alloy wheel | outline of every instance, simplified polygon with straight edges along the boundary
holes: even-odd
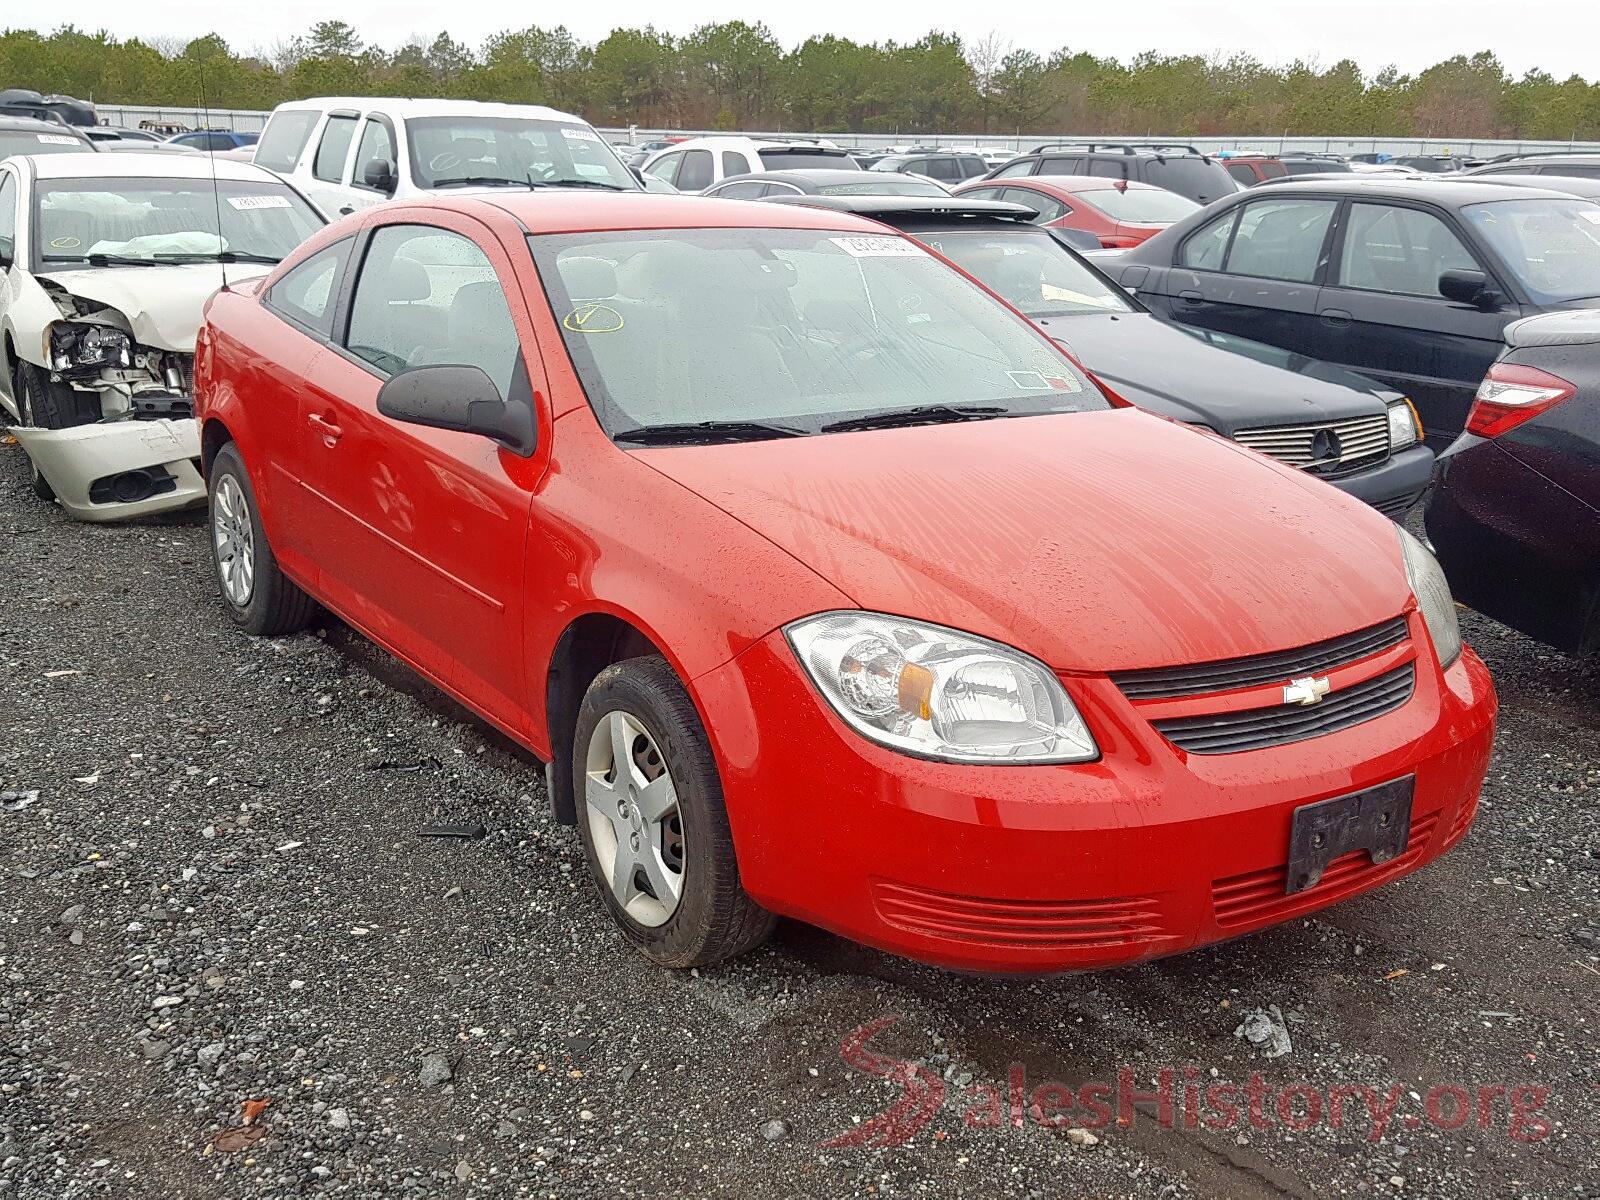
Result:
[[[212,530],[219,577],[225,594],[234,607],[243,608],[248,605],[253,593],[255,578],[255,553],[253,525],[243,490],[231,474],[222,474],[218,480],[212,511]]]
[[[657,742],[636,718],[616,709],[599,720],[590,739],[586,757],[585,810],[594,853],[603,881],[622,910],[641,926],[656,927],[665,924],[677,909],[682,895],[685,865],[682,821],[675,786]]]

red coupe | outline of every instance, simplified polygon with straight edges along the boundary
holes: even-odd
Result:
[[[751,948],[786,914],[897,953],[958,968],[1033,972],[1102,966],[1184,950],[1302,915],[1410,872],[1449,849],[1469,828],[1489,756],[1497,700],[1484,666],[1461,642],[1449,590],[1430,553],[1377,512],[1325,484],[1215,437],[1108,401],[1055,343],[941,257],[884,227],[844,213],[726,201],[547,190],[378,206],[323,229],[267,277],[217,294],[199,340],[196,387],[217,577],[227,611],[250,634],[285,634],[327,607],[545,760],[554,814],[577,825],[605,906],[653,961],[683,968]]]
[[[980,199],[997,200],[1021,204],[1040,213],[1036,222],[1048,228],[1072,228],[1096,236],[1103,249],[1129,249],[1202,208],[1199,204],[1172,191],[1141,182],[1092,176],[1028,176],[979,180],[954,188],[954,194]]]

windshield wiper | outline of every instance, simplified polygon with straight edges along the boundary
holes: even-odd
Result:
[[[162,261],[180,262],[260,263],[265,264],[276,264],[282,261],[282,257],[259,254],[249,252],[228,250],[219,252],[206,253],[200,252],[165,252],[154,254],[155,258]]]
[[[823,425],[820,430],[824,433],[976,420],[1010,414],[1014,411],[999,405],[965,405],[934,404],[887,411],[849,418]]]
[[[708,420],[648,426],[619,431],[612,435],[614,441],[643,445],[660,444],[690,444],[714,442],[759,440],[784,437],[808,436],[808,431],[796,427],[750,421],[724,420]]]
[[[41,255],[41,260],[48,262],[86,262],[94,266],[152,266],[159,265],[154,259],[101,253],[92,253],[83,255]]]
[[[435,181],[432,187],[436,189],[459,186],[494,186],[527,187],[540,186],[535,181],[514,179],[506,177],[468,176]]]
[[[578,187],[599,188],[607,190],[620,191],[635,190],[613,182],[588,179],[571,178],[566,179],[539,181],[541,186],[554,187]]]

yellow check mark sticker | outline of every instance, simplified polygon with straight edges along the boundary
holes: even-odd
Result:
[[[563,319],[563,326],[570,331],[588,334],[616,332],[624,328],[624,320],[621,314],[614,309],[604,305],[588,303],[577,307]]]

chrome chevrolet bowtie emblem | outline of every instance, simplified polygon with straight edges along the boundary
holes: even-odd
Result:
[[[1293,680],[1283,688],[1283,703],[1288,704],[1296,704],[1307,706],[1318,704],[1330,692],[1330,684],[1327,677],[1301,677]]]

